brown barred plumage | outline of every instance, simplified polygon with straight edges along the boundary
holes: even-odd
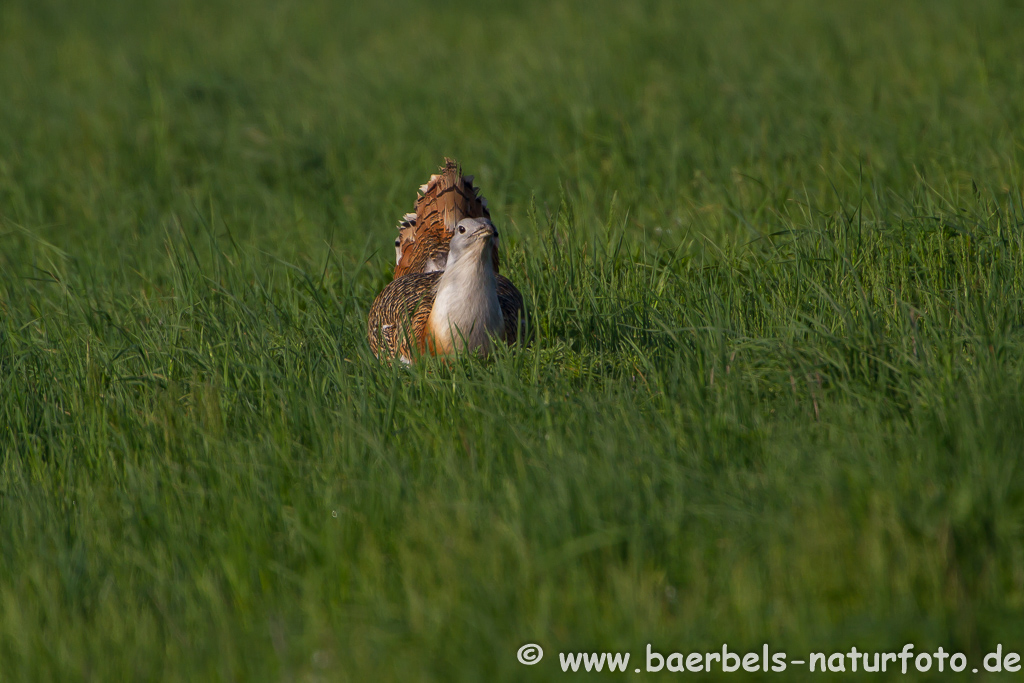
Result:
[[[445,270],[451,238],[457,224],[464,218],[490,218],[486,200],[473,184],[473,176],[463,176],[460,167],[454,160],[446,158],[440,174],[432,175],[428,182],[420,187],[414,213],[405,215],[399,225],[399,235],[396,241],[396,278],[411,273]],[[495,274],[499,271],[498,251],[494,249],[493,256]]]
[[[443,271],[436,271],[428,273],[411,273],[395,279],[378,295],[371,308],[368,321],[368,337],[372,352],[379,357],[392,357],[397,356],[406,362],[411,362],[417,355],[427,352],[434,354],[440,351],[431,341],[426,327]],[[515,344],[519,338],[520,326],[525,323],[522,296],[513,283],[503,276],[497,274],[496,279],[498,300],[501,307],[503,326],[501,337],[508,344]]]

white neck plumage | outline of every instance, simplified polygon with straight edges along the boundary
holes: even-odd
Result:
[[[428,334],[433,337],[436,354],[450,353],[456,349],[467,349],[488,354],[491,348],[491,336],[499,334],[504,323],[497,295],[497,284],[489,245],[481,244],[448,265],[438,282],[438,288],[427,323]]]

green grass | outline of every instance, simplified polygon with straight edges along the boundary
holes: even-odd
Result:
[[[975,667],[994,646],[1024,652],[1024,63],[1019,57],[1024,15],[1020,2],[653,2],[391,3],[372,10],[325,2],[7,2],[0,4],[0,680],[281,680],[505,681],[559,679],[558,651],[629,651],[639,666],[647,643],[662,651],[747,650],[898,651],[904,644],[966,652]],[[445,155],[458,157],[484,190],[503,237],[503,269],[525,293],[534,341],[490,360],[400,367],[376,362],[365,343],[365,312],[391,272],[393,225]],[[529,670],[515,660],[522,643],[542,643],[547,657]]]

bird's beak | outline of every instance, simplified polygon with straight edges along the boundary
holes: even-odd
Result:
[[[471,237],[473,241],[482,240],[487,238],[496,236],[497,232],[494,226],[487,223],[484,223],[474,231]]]

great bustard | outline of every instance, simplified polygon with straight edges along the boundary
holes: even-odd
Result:
[[[415,214],[406,214],[399,226],[399,236],[396,242],[396,278],[378,295],[371,308],[368,321],[368,336],[371,349],[378,357],[398,357],[409,364],[419,354],[447,355],[466,350],[487,355],[495,338],[510,344],[517,342],[523,315],[523,298],[511,281],[498,273],[498,232],[489,217],[486,202],[472,185],[472,178],[462,176],[456,162],[447,159],[442,171],[421,188]]]

